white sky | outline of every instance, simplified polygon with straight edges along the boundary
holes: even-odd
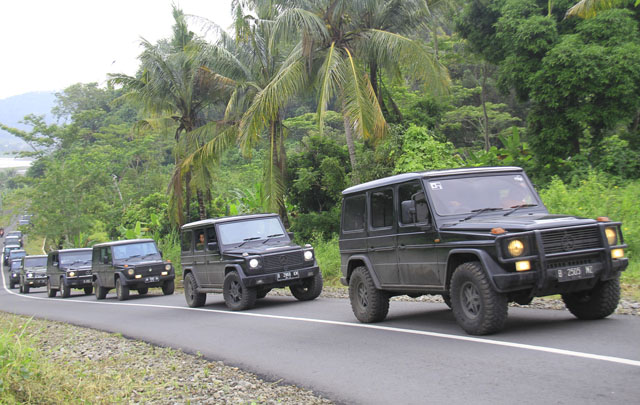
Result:
[[[224,28],[231,26],[231,0],[18,0],[0,0],[0,99],[34,91],[59,91],[75,83],[97,82],[104,86],[108,73],[124,73],[132,75],[136,72],[138,65],[137,57],[141,51],[139,44],[141,36],[153,43],[160,39],[170,37],[173,23],[171,4],[176,3],[185,13],[208,18]],[[193,31],[198,32],[195,25]]]

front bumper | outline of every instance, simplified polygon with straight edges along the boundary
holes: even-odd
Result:
[[[175,273],[172,271],[169,275],[163,276],[160,274],[146,275],[138,279],[131,278],[124,276],[120,277],[123,286],[127,286],[131,289],[148,288],[162,287],[166,281],[170,281],[175,279]]]
[[[285,270],[278,272],[256,275],[249,275],[244,277],[242,281],[245,287],[270,287],[272,288],[283,287],[297,283],[301,280],[315,276],[321,272],[319,266],[313,266],[297,269]]]
[[[25,278],[25,284],[31,287],[37,288],[38,287],[42,287],[46,286],[47,282],[47,278],[46,276],[44,277]]]
[[[92,284],[92,276],[93,275],[89,274],[80,276],[72,277],[65,276],[64,282],[67,287],[79,289],[91,286]]]

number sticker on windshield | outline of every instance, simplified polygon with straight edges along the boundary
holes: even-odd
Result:
[[[519,175],[518,175],[514,177],[514,180],[520,182],[524,181],[523,177]]]
[[[430,182],[430,186],[432,190],[442,190],[443,188],[441,183],[439,182]]]

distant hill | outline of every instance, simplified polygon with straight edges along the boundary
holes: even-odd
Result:
[[[32,92],[15,96],[0,100],[0,122],[8,126],[26,130],[31,129],[27,126],[19,123],[27,114],[46,115],[44,119],[52,124],[55,120],[51,114],[51,110],[55,104],[55,97],[54,92]],[[4,152],[17,151],[26,149],[26,145],[23,141],[0,129],[0,156]]]

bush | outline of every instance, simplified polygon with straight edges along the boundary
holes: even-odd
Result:
[[[341,276],[341,265],[339,248],[338,243],[338,234],[334,234],[328,240],[317,234],[312,238],[311,243],[314,248],[317,262],[322,272],[325,284],[332,285],[340,285],[339,280]]]
[[[328,211],[314,212],[303,214],[291,215],[291,231],[294,232],[296,241],[303,244],[308,243],[315,238],[321,238],[325,240],[330,238],[335,234],[339,232],[340,220],[340,206],[336,206]]]
[[[160,238],[157,242],[159,250],[163,252],[163,259],[171,261],[174,266],[176,277],[176,281],[182,278],[181,260],[180,235],[177,231],[173,231],[170,233],[166,234]]]
[[[617,184],[607,175],[598,172],[590,171],[586,178],[572,185],[566,184],[558,178],[554,178],[548,186],[540,191],[541,198],[551,213],[567,214],[591,218],[606,216],[612,220],[622,222],[622,229],[625,241],[628,245],[627,254],[631,262],[631,266],[623,275],[623,280],[635,280],[640,279],[640,266],[634,265],[633,259],[640,257],[640,216],[638,216],[638,202],[640,198],[640,180]]]

